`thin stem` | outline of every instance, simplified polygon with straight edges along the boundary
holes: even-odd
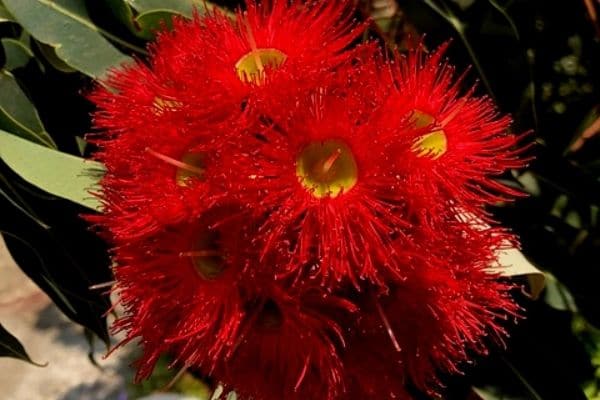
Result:
[[[539,394],[527,381],[510,361],[503,356],[501,358],[515,375],[518,379],[525,387],[530,393],[535,400],[543,400],[543,399]]]
[[[423,0],[426,5],[427,5],[444,19],[456,30],[472,61],[480,76],[481,80],[492,98],[495,99],[495,96],[492,90],[491,86],[477,57],[474,50],[467,39],[465,32],[465,25],[455,16],[447,5],[442,1],[444,5],[444,11],[435,3],[431,0]]]

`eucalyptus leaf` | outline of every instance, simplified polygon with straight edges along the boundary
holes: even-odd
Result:
[[[149,40],[153,38],[157,31],[165,28],[170,29],[172,26],[172,21],[173,17],[179,15],[169,10],[152,10],[150,11],[142,12],[135,18],[136,26],[139,27],[138,34],[141,37]]]
[[[477,387],[473,387],[473,397],[477,396],[477,399],[486,400],[530,400],[530,398],[522,396],[514,395],[507,395],[498,390],[498,388],[489,387],[481,388]]]
[[[166,26],[167,28],[172,26],[172,19],[178,16],[182,16],[186,18],[191,18],[195,9],[201,13],[211,10],[218,7],[208,2],[185,0],[162,0],[158,1],[152,0],[106,0],[112,14],[134,34],[139,37],[146,40],[152,40],[155,36],[156,32]]]
[[[35,144],[4,131],[0,131],[0,158],[16,173],[27,182],[47,192],[97,211],[102,207],[100,201],[88,192],[96,187],[103,174],[104,168],[101,163],[90,161]]]
[[[106,38],[110,39],[124,46],[144,51],[97,27],[91,20],[83,2],[75,0],[4,0],[4,4],[17,21],[37,40],[55,48],[57,56],[67,64],[89,76],[98,79],[105,77],[109,69],[131,61],[131,58],[117,50]]]
[[[34,106],[23,92],[13,75],[9,72],[0,70],[0,128],[11,132],[21,137],[56,149],[56,145],[45,129]]]
[[[78,71],[70,66],[57,56],[55,47],[50,46],[45,44],[38,41],[34,41],[36,45],[44,59],[55,69],[61,72],[66,73],[73,73]]]
[[[32,57],[34,56],[32,52],[26,44],[18,40],[10,38],[2,38],[1,43],[4,50],[6,56],[6,60],[4,68],[10,71],[11,70],[25,66]]]
[[[113,15],[124,25],[128,28],[128,30],[137,35],[138,31],[136,27],[133,22],[135,17],[134,11],[131,7],[126,0],[105,0],[105,5],[108,10]]]
[[[546,289],[544,293],[544,301],[552,307],[558,310],[576,312],[577,308],[573,296],[565,285],[560,282],[553,274],[547,272],[545,273],[546,285]]]
[[[5,22],[14,22],[14,18],[8,11],[4,5],[0,2],[0,23]]]
[[[161,28],[165,24],[170,27],[173,16],[181,15],[177,11],[165,9],[152,9],[139,11],[135,9],[125,0],[106,0],[108,9],[122,24],[126,26],[128,30],[138,37],[147,40],[152,40],[155,36],[156,31]]]
[[[106,246],[95,234],[89,231],[89,227],[80,217],[84,207],[62,200],[49,200],[36,197],[22,190],[21,195],[29,207],[34,208],[47,223],[48,227],[44,228],[20,212],[14,212],[14,208],[0,197],[0,228],[9,252],[20,269],[47,294],[63,313],[73,321],[92,331],[108,345],[109,339],[105,314],[110,306],[108,297],[103,291],[90,289],[95,284],[112,280]]]
[[[0,324],[0,357],[10,357],[19,359],[30,363],[37,366],[45,366],[40,364],[33,362],[30,357],[27,353],[24,347],[15,336],[14,336]]]
[[[480,79],[491,97],[494,98],[495,96],[490,83],[477,55],[473,48],[469,39],[466,33],[466,24],[456,16],[448,5],[442,0],[441,2],[442,6],[440,7],[434,0],[423,0],[423,2],[448,23],[456,32],[470,56],[473,63],[479,74]]]
[[[126,0],[137,12],[141,13],[159,10],[185,16],[189,18],[193,15],[194,8],[201,12],[201,13],[216,7],[210,3],[198,0]]]

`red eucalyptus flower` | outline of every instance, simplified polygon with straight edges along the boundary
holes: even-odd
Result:
[[[113,327],[128,332],[127,341],[140,338],[145,353],[138,363],[138,378],[147,378],[160,354],[172,354],[174,363],[212,376],[245,397],[262,400],[320,398],[329,400],[363,398],[408,398],[407,383],[429,393],[439,389],[438,372],[457,372],[473,353],[486,353],[489,336],[501,342],[505,332],[501,323],[519,311],[509,296],[511,285],[500,281],[491,267],[497,263],[496,251],[515,239],[487,219],[484,207],[492,202],[513,197],[516,193],[494,181],[495,176],[523,164],[519,139],[508,132],[509,118],[498,117],[491,101],[461,91],[450,67],[441,61],[443,48],[425,57],[420,49],[386,62],[372,52],[347,49],[360,29],[351,23],[352,8],[345,2],[309,2],[274,0],[259,5],[250,0],[247,13],[238,12],[233,22],[215,11],[190,22],[176,21],[174,31],[162,33],[152,49],[149,67],[140,63],[114,73],[107,83],[113,90],[98,90],[92,97],[99,109],[95,115],[99,149],[95,157],[108,167],[100,195],[106,207],[103,216],[91,217],[114,244],[116,288],[126,312]]]
[[[509,295],[514,285],[499,280],[486,263],[494,255],[478,241],[485,238],[474,237],[448,245],[447,238],[435,242],[438,248],[432,248],[427,260],[415,260],[405,281],[390,282],[390,291],[380,296],[367,292],[356,302],[361,311],[355,336],[349,339],[344,364],[351,375],[349,379],[355,381],[359,392],[370,398],[384,398],[388,390],[402,391],[401,386],[380,387],[377,383],[384,379],[399,379],[425,392],[436,395],[443,385],[438,376],[439,372],[450,373],[461,373],[463,364],[469,363],[475,354],[487,354],[489,345],[495,343],[504,344],[503,340],[507,333],[504,327],[506,320],[518,320],[520,311]],[[379,371],[371,371],[362,359],[366,350],[372,353],[370,357],[384,364]]]
[[[113,71],[104,89],[98,89],[90,98],[100,107],[94,116],[96,128],[109,132],[110,140],[99,139],[99,145],[106,150],[97,156],[110,170],[103,185],[106,210],[129,222],[115,228],[114,234],[125,237],[136,237],[156,232],[165,221],[173,222],[185,220],[203,203],[201,187],[184,187],[182,179],[173,180],[165,171],[174,165],[189,176],[197,176],[205,166],[203,157],[191,151],[194,146],[215,135],[232,130],[247,119],[265,112],[263,103],[274,95],[284,99],[290,89],[312,88],[326,80],[336,66],[347,63],[363,52],[359,48],[351,50],[348,45],[362,32],[364,25],[357,25],[352,19],[354,9],[351,1],[313,2],[275,0],[259,3],[249,0],[246,12],[238,11],[233,21],[216,9],[191,21],[175,19],[173,31],[162,32],[150,50],[150,66],[141,62]],[[144,180],[146,185],[139,185],[139,180]],[[182,192],[188,192],[184,200]]]
[[[390,113],[399,107],[405,107],[408,100],[411,114],[410,118],[422,132],[414,141],[410,152],[406,152],[405,162],[411,170],[408,174],[419,189],[436,199],[447,199],[452,207],[480,214],[482,206],[512,199],[522,194],[498,182],[495,178],[512,168],[520,168],[526,163],[522,153],[529,147],[518,145],[526,134],[514,135],[509,132],[511,121],[510,116],[501,116],[490,98],[473,96],[474,88],[464,93],[462,86],[464,75],[456,79],[453,67],[441,60],[448,45],[444,45],[426,56],[422,50],[412,50],[391,66],[393,87],[387,106]]]

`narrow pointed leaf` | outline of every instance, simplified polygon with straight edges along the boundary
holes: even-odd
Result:
[[[8,10],[23,27],[37,40],[55,48],[57,56],[69,65],[89,76],[96,78],[103,78],[109,69],[130,61],[131,58],[122,53],[107,40],[105,36],[122,45],[139,50],[110,33],[102,30],[93,23],[89,17],[83,1],[71,0],[4,0],[4,4]]]
[[[0,40],[6,56],[6,62],[4,68],[8,70],[11,70],[25,66],[28,62],[33,56],[33,54],[29,48],[22,42],[18,40],[10,38],[4,38]]]
[[[146,40],[152,40],[158,30],[166,26],[171,27],[173,17],[180,16],[191,18],[195,9],[201,13],[218,7],[206,1],[178,0],[106,0],[112,14],[135,35]]]
[[[45,44],[38,41],[34,41],[36,45],[44,59],[55,69],[61,72],[66,73],[73,73],[78,71],[66,63],[61,59],[57,56],[55,47],[50,46]]]
[[[208,2],[197,0],[126,0],[136,11],[140,13],[160,10],[165,11],[169,11],[174,14],[182,15],[187,17],[191,17],[195,8],[200,12],[201,12],[215,8],[215,6]]]
[[[101,163],[90,161],[38,145],[20,138],[4,131],[0,131],[0,158],[15,172],[26,181],[47,192],[95,210],[100,209],[101,203],[88,192],[94,189],[102,175],[104,168]]]
[[[5,6],[1,3],[0,4],[0,23],[7,22],[14,22],[14,18],[12,16],[8,11]]]
[[[0,357],[10,357],[19,359],[30,363],[37,366],[44,366],[34,362],[27,353],[24,347],[15,336],[14,336],[0,324]]]
[[[24,138],[46,146],[56,148],[56,145],[45,129],[34,106],[23,91],[12,74],[6,71],[0,71],[0,129],[4,129]]]

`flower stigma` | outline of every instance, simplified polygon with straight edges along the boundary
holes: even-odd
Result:
[[[300,153],[296,161],[296,173],[300,182],[304,188],[317,198],[332,197],[336,197],[342,193],[346,193],[356,185],[358,177],[358,168],[353,154],[350,148],[343,142],[339,140],[328,140],[321,142],[313,142],[306,146]]]

